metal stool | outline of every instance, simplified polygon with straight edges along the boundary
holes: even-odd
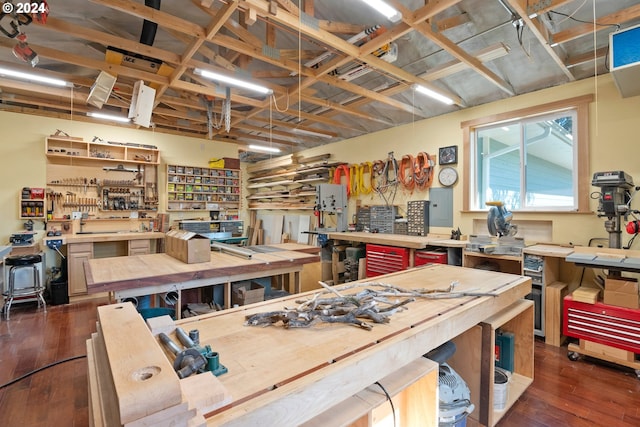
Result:
[[[37,254],[31,254],[32,255],[11,256],[4,259],[5,268],[10,268],[8,275],[7,289],[3,292],[3,296],[8,299],[3,308],[4,313],[7,320],[9,319],[9,314],[14,298],[35,297],[38,302],[38,308],[42,304],[46,313],[46,304],[43,296],[44,290],[44,286],[40,280],[40,273],[37,266],[42,263],[42,256]],[[23,268],[31,268],[33,273],[33,280],[30,286],[15,288],[15,277],[16,271]]]

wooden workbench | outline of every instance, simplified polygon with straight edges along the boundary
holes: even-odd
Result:
[[[187,264],[164,253],[93,259],[85,261],[84,266],[88,293],[114,292],[116,299],[162,293],[219,284],[225,284],[225,307],[230,308],[231,290],[231,282],[254,279],[262,277],[293,274],[293,292],[300,293],[300,272],[305,264],[319,261],[319,256],[297,251],[283,251],[255,254],[249,259],[219,252],[211,252],[210,262]]]
[[[347,242],[367,243],[381,245],[408,248],[409,252],[409,268],[415,265],[415,251],[433,246],[445,248],[448,254],[449,264],[456,265],[461,265],[461,252],[468,242],[465,240],[454,240],[442,235],[413,236],[409,235],[392,234],[360,232],[327,232],[328,238],[338,241]]]
[[[409,235],[357,232],[327,232],[328,238],[336,240],[376,244],[401,247],[412,249],[423,249],[431,245],[435,246],[464,248],[468,242],[465,240],[457,240],[449,239],[441,235],[413,236]]]
[[[488,321],[488,328],[499,326],[517,316],[521,331],[517,338],[516,359],[522,365],[516,368],[517,388],[510,388],[509,407],[533,380],[533,311],[531,302],[520,300],[531,291],[531,279],[515,275],[436,264],[378,277],[376,281],[408,288],[440,289],[457,280],[457,291],[490,292],[496,296],[471,296],[454,299],[418,300],[407,305],[407,310],[397,311],[388,324],[376,324],[370,332],[346,324],[319,324],[307,329],[284,329],[280,327],[244,327],[244,319],[247,314],[277,310],[297,305],[295,301],[312,296],[312,292],[177,321],[176,325],[187,331],[198,328],[201,345],[210,344],[229,371],[218,378],[231,396],[233,403],[205,415],[207,426],[289,426],[311,422],[321,414],[333,416],[332,425],[338,425],[344,419],[338,405],[394,371],[409,367],[430,350]],[[456,355],[470,362],[466,380],[475,392],[476,418],[492,425],[498,419],[486,414],[492,412],[493,368],[493,335],[481,332],[481,341],[474,341],[465,335],[470,348],[458,348]],[[114,351],[112,347],[124,345],[119,332],[113,331],[114,343],[106,336],[101,338],[109,354],[108,364],[115,369],[126,361],[128,373],[136,369],[127,350]],[[125,386],[128,394],[125,404],[146,408],[157,404],[142,391],[137,392],[129,381]],[[111,305],[99,312],[100,322],[111,323],[108,313],[117,306]],[[434,390],[424,404],[431,408],[438,403]],[[167,390],[158,378],[158,384],[139,384],[146,387]],[[348,295],[365,287],[358,288],[340,291]],[[92,394],[90,407],[100,409]],[[112,330],[112,325],[106,324],[100,330]],[[137,341],[137,337],[128,335],[126,341]],[[156,352],[165,354],[158,343]],[[426,421],[421,425],[435,425]],[[139,363],[151,363],[147,359]]]
[[[114,242],[136,240],[145,240],[149,239],[153,240],[162,239],[165,237],[165,233],[157,232],[106,232],[102,233],[98,232],[91,232],[93,233],[81,234],[65,234],[58,236],[44,237],[43,240],[46,246],[46,241],[51,240],[62,240],[63,245],[79,243]]]

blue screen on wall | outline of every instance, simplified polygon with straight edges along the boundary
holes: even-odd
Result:
[[[640,26],[636,26],[620,32],[612,33],[611,37],[612,61],[612,67],[613,69],[631,64],[640,62]]]

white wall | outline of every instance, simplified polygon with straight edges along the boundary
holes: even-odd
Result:
[[[462,150],[462,137],[461,122],[546,103],[592,93],[596,95],[596,101],[590,106],[590,171],[623,170],[635,178],[636,184],[640,184],[640,163],[638,159],[638,122],[640,115],[640,96],[622,99],[609,75],[566,84],[425,120],[316,148],[300,153],[305,156],[329,152],[333,153],[333,159],[353,163],[383,159],[393,149],[397,158],[408,153],[415,154],[422,150],[436,155],[439,147],[457,144]],[[173,163],[205,167],[210,158],[237,157],[236,145],[116,126],[98,125],[90,123],[4,112],[0,112],[0,126],[2,133],[0,144],[0,213],[2,220],[0,227],[0,239],[6,243],[12,232],[22,229],[23,221],[19,220],[18,196],[21,187],[45,187],[46,159],[44,153],[44,138],[58,129],[90,141],[95,135],[107,140],[157,145],[161,152],[162,162],[160,169],[160,209],[165,210],[166,163]],[[594,214],[574,214],[523,213],[515,215],[517,220],[548,220],[553,222],[552,241],[559,243],[586,244],[591,237],[607,237],[602,220]],[[454,188],[454,227],[460,227],[464,234],[472,233],[473,221],[484,218],[485,213],[461,212],[463,196],[460,181]],[[407,193],[399,191],[395,204],[404,204],[408,199],[428,199],[428,193],[422,192]],[[363,204],[382,204],[379,196],[366,196],[361,198]],[[432,228],[432,232],[449,234],[450,228]],[[458,170],[462,176],[462,161],[464,153],[460,150]],[[355,199],[350,204],[350,215],[355,214]],[[597,205],[595,200],[590,204],[594,212]],[[241,208],[246,208],[246,201],[243,197]],[[247,219],[246,211],[242,216]]]
[[[45,137],[54,133],[59,129],[75,137],[80,137],[87,141],[91,141],[95,135],[106,141],[130,142],[157,146],[160,150],[159,181],[160,211],[166,211],[166,169],[167,163],[206,167],[210,158],[230,157],[236,158],[238,154],[237,145],[195,138],[161,133],[145,129],[137,129],[126,126],[116,126],[96,124],[77,120],[66,120],[0,111],[0,129],[2,129],[0,144],[0,216],[0,245],[8,244],[9,237],[14,232],[22,230],[24,221],[19,219],[19,193],[22,187],[46,187],[46,170]],[[202,216],[202,212],[194,213],[174,213],[171,219],[188,218]],[[35,230],[42,230],[45,225],[41,222],[36,221]]]
[[[415,154],[422,150],[436,155],[440,146],[459,145],[459,161],[457,168],[461,177],[465,172],[462,168],[462,160],[465,154],[462,150],[462,131],[460,126],[462,122],[587,94],[594,94],[597,100],[590,105],[590,173],[609,170],[623,170],[635,178],[635,183],[640,185],[640,165],[637,154],[640,141],[638,134],[640,114],[640,96],[622,99],[611,77],[607,75],[562,85],[515,97],[382,131],[308,150],[300,154],[307,156],[330,152],[335,160],[357,163],[386,158],[387,152],[393,150],[396,158],[401,158],[405,154]],[[552,240],[557,243],[587,244],[591,237],[608,237],[604,229],[604,221],[593,213],[588,214],[566,213],[559,214],[539,213],[520,213],[513,217],[520,220],[553,221]],[[461,179],[454,187],[454,228],[459,226],[464,235],[473,233],[473,221],[486,218],[485,213],[461,211],[464,194],[462,189]],[[395,205],[406,205],[407,200],[428,199],[428,192],[416,192],[412,194],[399,190]],[[363,204],[384,204],[378,195],[360,197]],[[431,232],[449,234],[450,228],[432,228]],[[350,216],[355,212],[355,200],[350,200]],[[597,202],[593,199],[590,206],[595,213]],[[640,202],[636,202],[632,207],[640,209]],[[624,235],[623,242],[627,241],[629,235]],[[437,179],[433,186],[439,186]]]

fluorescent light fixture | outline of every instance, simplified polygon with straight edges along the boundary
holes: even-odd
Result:
[[[362,1],[382,14],[388,19],[392,22],[397,23],[402,19],[402,14],[398,11],[381,0],[362,0]]]
[[[247,147],[251,150],[275,153],[279,153],[281,149],[277,148],[269,147],[258,145],[254,145],[252,144]]]
[[[62,87],[67,86],[71,88],[72,84],[63,80],[39,75],[35,74],[22,72],[9,69],[5,68],[0,68],[0,75],[8,77],[21,79],[44,84]]]
[[[87,112],[87,116],[89,116],[95,118],[114,121],[124,123],[130,123],[131,120],[129,118],[122,116],[108,114],[95,112]]]
[[[269,95],[274,92],[269,88],[222,74],[206,70],[195,68],[194,73],[203,77],[225,83],[231,86],[234,86],[251,90],[265,95]]]
[[[416,84],[414,87],[414,90],[446,104],[451,105],[455,102],[449,98],[436,92],[421,85]]]
[[[304,135],[329,139],[333,138],[334,136],[330,134],[319,132],[298,128],[294,128],[293,127],[292,132],[300,135]]]

